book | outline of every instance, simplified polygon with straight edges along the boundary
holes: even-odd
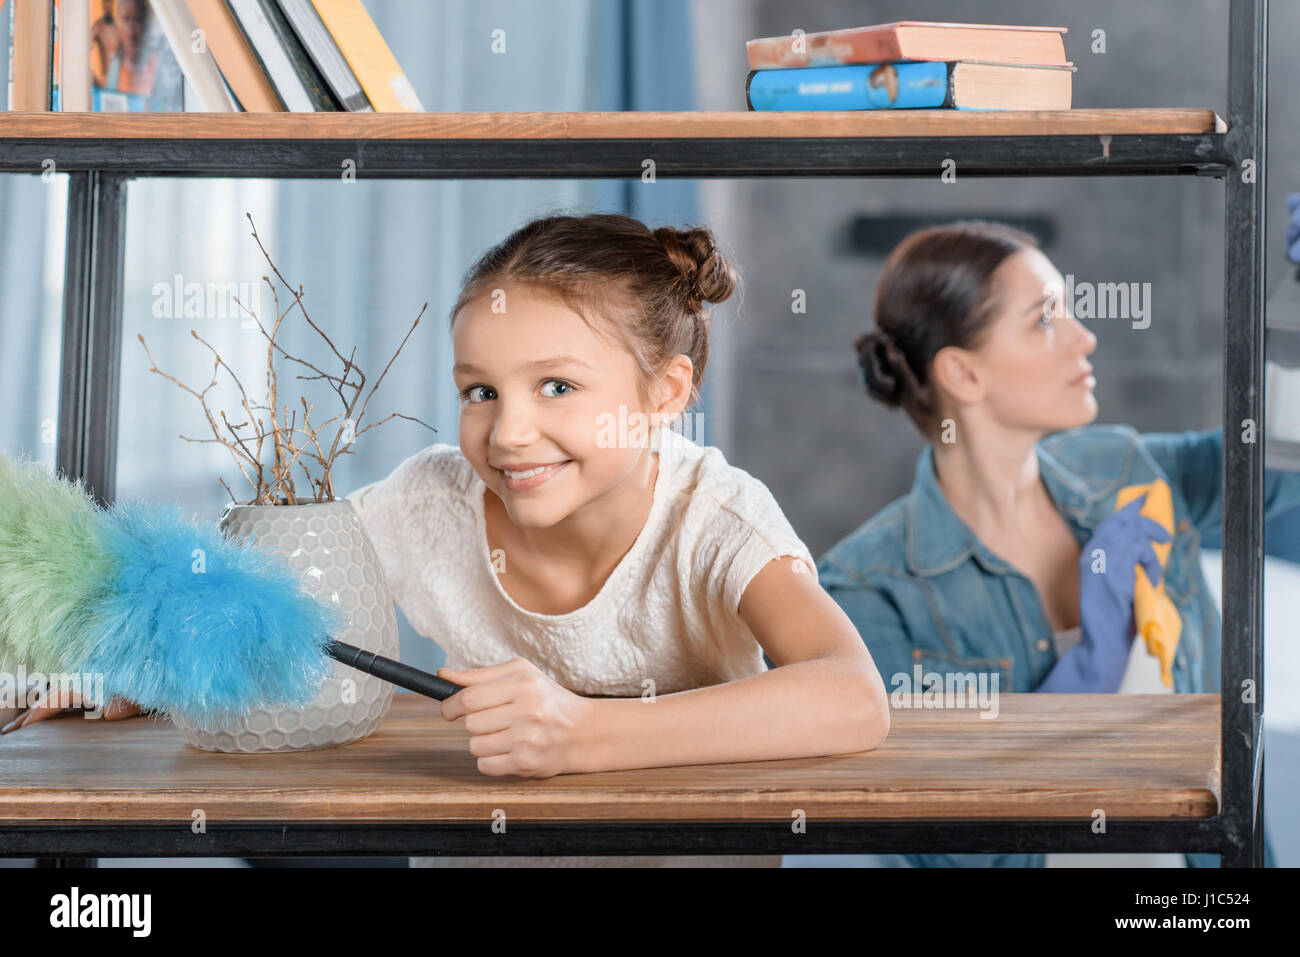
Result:
[[[11,58],[13,4],[6,5],[5,0],[0,0],[0,110],[10,110],[10,88],[12,83]]]
[[[9,99],[10,109],[17,111],[48,111],[50,107],[51,78],[50,48],[52,33],[52,8],[49,0],[9,0],[13,3],[11,42],[11,77]]]
[[[53,109],[70,112],[91,112],[90,33],[90,0],[59,0],[57,32],[59,50],[58,69],[60,77],[58,103],[51,105]],[[69,55],[68,51],[85,51],[83,55]]]
[[[956,61],[950,62],[918,61],[908,62],[751,71],[747,77],[746,98],[750,111],[862,110],[943,108],[987,110],[1061,110],[1070,108],[1073,64],[1034,65]]]
[[[279,5],[297,37],[342,106],[349,111],[373,112],[373,108],[344,57],[309,0],[279,0]]]
[[[50,91],[49,110],[60,110],[60,93],[59,89],[60,63],[59,31],[60,25],[60,6],[61,0],[51,0],[50,7],[51,20],[50,25]]]
[[[902,60],[956,61],[963,60],[1010,63],[1059,64],[1066,62],[1063,37],[1068,28],[993,24],[940,22],[906,20],[883,24],[787,36],[753,39],[746,43],[750,69],[755,70],[799,68],[851,64],[874,64]]]
[[[376,112],[424,112],[423,108],[413,88],[360,0],[312,0],[316,11],[354,74]]]
[[[244,111],[253,112],[280,112],[286,109],[253,49],[249,45],[232,12],[224,0],[187,0],[187,4],[222,75],[223,79]]]
[[[90,38],[91,110],[95,112],[182,112],[184,108],[183,75],[160,23],[147,0],[90,0]]]
[[[294,112],[335,111],[341,107],[314,66],[282,13],[272,0],[227,0],[248,43],[256,53],[263,68],[288,110]]]
[[[227,89],[212,54],[207,48],[205,35],[200,32],[197,23],[184,0],[150,0],[151,7],[160,25],[187,84],[187,95],[194,99],[198,110],[204,112],[235,112],[237,106],[227,93]]]

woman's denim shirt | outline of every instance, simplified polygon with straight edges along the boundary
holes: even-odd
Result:
[[[925,672],[987,672],[997,675],[1001,692],[1033,692],[1057,661],[1052,629],[1034,583],[987,548],[950,507],[934,475],[932,446],[927,445],[918,459],[913,488],[830,549],[818,563],[819,581],[856,625],[889,689],[895,674],[911,675],[916,664]],[[1115,511],[1116,493],[1125,486],[1164,479],[1172,491],[1175,531],[1164,572],[1165,591],[1178,609],[1183,625],[1172,669],[1175,693],[1217,693],[1220,689],[1221,620],[1198,559],[1201,537],[1220,528],[1223,429],[1144,435],[1125,425],[1094,425],[1053,433],[1035,446],[1041,479],[1082,549],[1101,521]],[[1300,472],[1265,471],[1265,511],[1268,519],[1300,504]],[[953,866],[960,863],[1000,866],[1041,866],[1043,854],[1007,855],[907,855],[909,862],[926,866]],[[1216,855],[1187,854],[1190,865],[1212,865]]]

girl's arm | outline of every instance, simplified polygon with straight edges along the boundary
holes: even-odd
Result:
[[[849,618],[819,584],[814,570],[801,559],[788,556],[770,561],[748,584],[737,610],[777,668],[722,684],[644,699],[590,699],[593,720],[584,722],[584,739],[575,750],[582,771],[753,761],[861,752],[876,748],[889,732],[890,720],[886,690],[870,654]]]

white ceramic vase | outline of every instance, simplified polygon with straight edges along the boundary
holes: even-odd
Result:
[[[333,502],[296,505],[226,505],[218,524],[228,539],[252,540],[287,563],[301,578],[304,591],[321,601],[338,605],[348,613],[349,625],[335,639],[390,658],[399,658],[399,640],[392,599],[375,551],[351,503],[342,499]],[[313,701],[302,709],[259,710],[213,729],[203,729],[181,718],[174,721],[187,743],[201,750],[247,753],[314,749],[349,743],[376,731],[392,704],[393,685],[334,660],[332,672]]]

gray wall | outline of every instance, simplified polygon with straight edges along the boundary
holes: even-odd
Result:
[[[875,404],[862,389],[851,340],[871,324],[871,303],[882,260],[845,249],[847,225],[857,215],[918,214],[956,218],[985,213],[1052,218],[1057,239],[1045,250],[1061,272],[1092,282],[1151,282],[1151,327],[1138,332],[1123,320],[1095,320],[1098,422],[1126,422],[1145,432],[1210,427],[1222,421],[1223,184],[1211,178],[1185,177],[962,179],[959,165],[956,183],[910,179],[791,178],[715,181],[705,189],[706,212],[743,272],[743,298],[718,309],[716,358],[709,370],[724,380],[733,404],[717,414],[707,441],[724,449],[728,459],[766,482],[811,550],[818,555],[910,487],[922,439],[904,414]],[[1010,0],[957,4],[931,1],[802,3],[725,1],[698,5],[701,109],[743,109],[744,39],[908,19],[1067,26],[1066,54],[1076,65],[1073,107],[1193,107],[1213,109],[1226,120],[1227,0],[1069,3],[1064,0]],[[1300,162],[1290,92],[1300,86],[1300,69],[1286,42],[1300,36],[1300,3],[1274,3],[1271,12],[1268,227],[1270,287],[1282,275],[1286,193],[1300,190]],[[807,290],[808,314],[791,314],[791,290]],[[1089,51],[1094,28],[1106,30],[1106,54]]]

